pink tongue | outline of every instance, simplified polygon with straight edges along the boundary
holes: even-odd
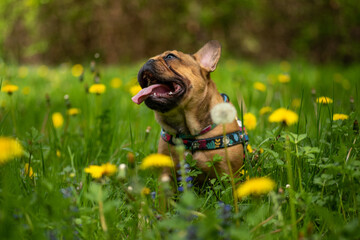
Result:
[[[140,104],[148,98],[151,94],[156,93],[166,93],[170,91],[170,90],[166,85],[160,84],[154,84],[142,89],[138,94],[133,97],[132,96],[132,101],[136,103],[136,104]]]

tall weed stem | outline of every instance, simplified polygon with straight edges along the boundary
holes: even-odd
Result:
[[[226,128],[224,123],[223,126],[223,140],[225,153],[225,157],[228,167],[229,173],[232,189],[234,205],[235,213],[236,214],[238,213],[238,209],[237,202],[238,204],[236,193],[234,178],[232,169],[230,161],[228,155],[227,147],[226,136]]]
[[[296,219],[295,202],[295,198],[294,185],[292,167],[290,152],[290,142],[289,137],[290,136],[286,135],[285,147],[286,151],[286,159],[287,175],[288,183],[290,186],[289,190],[290,200],[290,211],[291,217],[292,235],[293,239],[297,239],[297,230]]]

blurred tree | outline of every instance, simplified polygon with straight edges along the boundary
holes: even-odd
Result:
[[[180,49],[186,52],[194,51],[208,40],[217,39],[222,42],[225,52],[234,56],[244,56],[262,60],[304,57],[319,61],[360,61],[360,4],[355,0],[299,0],[262,0],[256,1],[244,0],[210,1],[140,0],[64,0],[60,1],[52,0],[2,0],[0,4],[0,45],[0,57],[8,61],[45,61],[51,63],[67,61],[80,61],[91,58],[94,53],[100,53],[104,61],[111,63],[134,60],[148,57],[168,49]]]

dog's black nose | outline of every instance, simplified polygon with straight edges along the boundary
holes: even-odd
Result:
[[[143,69],[144,70],[149,70],[153,69],[155,61],[154,59],[150,59],[144,64]]]
[[[156,61],[153,59],[149,59],[146,63],[146,64],[150,65]]]

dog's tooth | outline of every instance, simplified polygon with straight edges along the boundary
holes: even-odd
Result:
[[[169,94],[170,95],[172,95],[174,93],[170,91]]]

